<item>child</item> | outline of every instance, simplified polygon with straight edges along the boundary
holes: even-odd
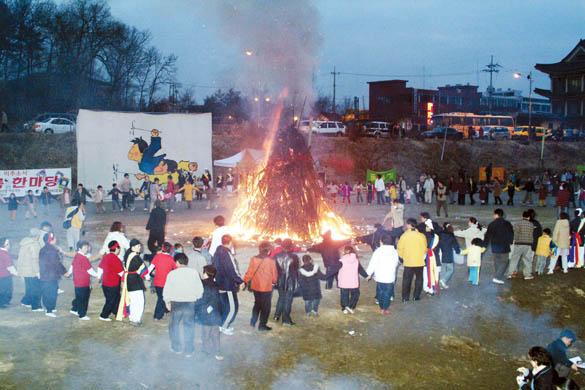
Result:
[[[339,190],[339,188],[335,183],[331,182],[328,189],[329,191],[329,195],[334,204],[336,204],[337,194]]]
[[[115,183],[113,184],[112,185],[112,189],[113,190],[109,191],[108,195],[111,195],[112,203],[112,210],[116,210],[117,207],[120,211],[124,211],[120,203],[119,197],[121,193],[121,191],[117,188],[117,184]]]
[[[339,261],[342,265],[338,274],[338,287],[341,289],[340,298],[341,307],[344,314],[352,313],[353,314],[358,302],[360,294],[359,285],[359,275],[365,278],[369,276],[359,262],[355,249],[351,246],[346,246],[344,249],[344,254]]]
[[[487,186],[483,185],[480,190],[479,195],[480,204],[483,205],[487,205],[488,203],[489,192],[487,188]]]
[[[384,194],[385,201],[388,205],[390,202],[390,188],[391,184],[390,183],[385,185]]]
[[[47,215],[49,214],[50,198],[57,199],[54,195],[50,193],[49,189],[45,186],[43,190],[39,196],[40,199],[44,209],[44,214]]]
[[[346,198],[347,199],[347,203],[350,204],[351,204],[351,197],[350,199],[351,193],[351,187],[348,182],[345,182],[344,186],[343,184],[342,187],[342,197],[343,195],[342,203],[345,203]]]
[[[305,311],[307,316],[318,316],[318,309],[321,298],[322,300],[322,295],[320,285],[320,280],[324,280],[325,277],[320,270],[318,265],[314,264],[310,255],[304,255],[302,259],[303,266],[299,269],[299,285],[303,299],[305,302]]]
[[[373,197],[373,188],[374,190],[373,183],[370,181],[368,181],[366,186],[367,194],[367,203],[370,204],[372,203]]]
[[[546,207],[546,200],[548,193],[547,189],[545,184],[543,182],[540,187],[538,196],[539,202],[539,206],[542,207]]]
[[[547,260],[551,252],[551,248],[555,245],[552,242],[551,234],[553,234],[549,228],[544,228],[542,234],[539,238],[537,242],[537,247],[535,252],[536,256],[536,270],[538,275],[543,275],[546,266]]]
[[[392,183],[391,181],[389,190],[390,194],[390,200],[392,201],[398,198],[397,188],[393,181]]]
[[[204,353],[210,354],[214,354],[216,360],[223,360],[223,357],[220,353],[220,340],[219,327],[222,323],[220,312],[221,305],[218,285],[215,281],[216,269],[213,265],[206,265],[203,269],[203,279],[202,281],[204,290],[202,298],[196,302],[195,313],[197,323],[202,324],[202,349]]]
[[[406,189],[405,196],[406,204],[411,204],[412,202],[412,198],[414,194],[410,186],[407,186],[407,191]]]
[[[78,316],[80,320],[87,321],[91,319],[86,315],[87,311],[91,289],[90,275],[98,279],[98,273],[93,269],[87,256],[90,254],[90,244],[86,241],[80,241],[77,245],[78,252],[75,256],[69,270],[65,275],[67,277],[73,274],[73,278],[75,294],[75,298],[72,302],[72,306],[70,313]]]
[[[100,214],[100,209],[103,214],[107,213],[105,208],[104,203],[105,194],[101,185],[98,185],[97,190],[93,197],[95,199],[96,209],[96,214]]]
[[[183,193],[184,198],[187,203],[187,208],[191,210],[191,206],[193,199],[193,191],[200,191],[198,188],[194,187],[191,180],[190,180],[185,183],[185,185],[180,188],[177,192],[185,191]]]
[[[389,308],[391,299],[394,293],[394,286],[396,279],[396,273],[399,263],[398,253],[393,245],[393,239],[388,234],[383,234],[380,239],[382,245],[375,250],[372,256],[366,272],[368,273],[367,281],[374,277],[376,281],[376,295],[379,305],[381,314],[385,315],[390,314]]]
[[[33,195],[33,191],[28,189],[27,194],[24,198],[24,204],[27,205],[27,210],[25,214],[25,218],[28,219],[32,216],[31,215],[35,218],[37,218],[36,208],[35,205],[38,201],[36,197]]]
[[[363,203],[364,201],[362,195],[363,186],[360,181],[354,186],[354,190],[356,193],[356,203]]]
[[[136,195],[133,189],[131,188],[127,196],[127,204],[130,209],[130,211],[134,211],[135,207],[134,206],[134,200],[136,196]]]
[[[468,281],[472,283],[472,285],[477,286],[479,283],[479,274],[481,263],[481,258],[482,254],[487,249],[482,247],[483,243],[481,239],[475,237],[471,242],[471,246],[460,252],[463,255],[467,255],[467,264],[469,271],[469,277]]]
[[[67,187],[65,187],[62,195],[60,195],[61,205],[62,209],[65,210],[69,207],[71,206],[71,199],[72,201],[71,190]]]
[[[12,221],[16,221],[16,213],[19,204],[22,205],[23,203],[17,199],[14,193],[10,193],[8,200],[6,200],[2,197],[0,197],[3,203],[8,203],[8,209],[10,212]]]
[[[180,243],[176,243],[174,246],[174,257],[176,257],[176,255],[180,253],[184,253],[184,249],[182,244]]]

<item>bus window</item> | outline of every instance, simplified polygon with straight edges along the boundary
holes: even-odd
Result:
[[[470,126],[474,124],[473,117],[464,117],[463,120],[464,118],[464,123],[466,126]]]
[[[488,125],[493,126],[499,126],[499,118],[489,117],[487,118],[488,122]]]
[[[463,119],[462,117],[452,117],[451,120],[451,125],[462,125]]]
[[[500,124],[503,126],[512,127],[513,127],[513,119],[511,118],[501,118]]]

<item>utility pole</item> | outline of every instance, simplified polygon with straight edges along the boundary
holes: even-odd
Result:
[[[336,72],[336,69],[334,65],[334,71],[330,73],[333,75],[333,99],[332,103],[333,113],[336,113],[336,76],[340,74],[340,72]]]
[[[492,54],[490,64],[486,65],[486,68],[481,71],[485,72],[490,73],[490,85],[488,91],[488,109],[490,116],[492,113],[492,106],[493,84],[493,73],[499,73],[499,68],[502,66],[496,63],[493,63],[493,56]]]

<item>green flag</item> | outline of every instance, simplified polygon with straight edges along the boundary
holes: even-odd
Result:
[[[367,170],[366,181],[366,183],[371,181],[373,184],[377,178],[377,175],[381,175],[385,183],[393,182],[396,183],[397,179],[397,173],[396,169],[390,169],[392,170],[382,171],[375,171]]]

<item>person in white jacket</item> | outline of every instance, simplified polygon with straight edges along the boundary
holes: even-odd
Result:
[[[432,203],[432,196],[435,185],[434,181],[431,176],[427,176],[426,180],[425,180],[423,185],[424,193],[424,197],[425,197],[424,201],[429,204]]]
[[[468,228],[464,230],[458,230],[454,231],[454,235],[460,238],[464,238],[465,242],[465,249],[471,248],[471,243],[474,238],[478,238],[482,240],[484,239],[484,236],[487,231],[487,228],[481,226],[478,222],[476,218],[470,216],[468,223]]]
[[[105,239],[102,247],[99,253],[103,256],[111,252],[110,251],[108,245],[112,241],[117,241],[120,247],[120,251],[119,258],[123,260],[126,250],[128,250],[130,244],[124,233],[124,226],[120,221],[115,221],[111,226],[110,230],[107,235]]]
[[[381,246],[375,250],[371,258],[368,266],[366,272],[368,276],[367,280],[371,280],[373,276],[376,283],[376,295],[378,300],[381,313],[385,315],[391,313],[388,309],[390,305],[390,301],[394,291],[394,284],[396,280],[396,271],[399,264],[399,257],[395,248],[392,244],[394,240],[387,234],[381,235]]]

